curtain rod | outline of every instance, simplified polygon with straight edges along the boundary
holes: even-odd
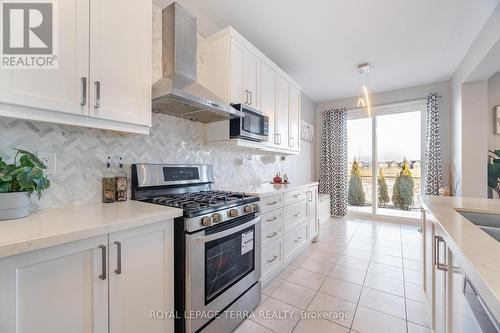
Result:
[[[372,108],[382,107],[396,104],[400,104],[412,102],[421,101],[426,100],[427,97],[420,97],[422,98],[417,98],[404,100],[393,102],[382,103],[378,104],[372,105]],[[358,106],[354,107],[346,108],[347,111],[360,110],[364,108],[362,107],[356,107]],[[443,96],[442,94],[438,94],[438,98],[442,98]]]

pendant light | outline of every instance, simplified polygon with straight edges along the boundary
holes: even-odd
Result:
[[[366,108],[370,118],[372,116],[370,100],[367,85],[367,77],[370,70],[370,66],[367,62],[362,64],[358,65],[359,75],[359,89],[357,103],[357,107],[362,108]]]

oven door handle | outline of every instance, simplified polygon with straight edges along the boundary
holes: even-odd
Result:
[[[207,242],[227,236],[235,233],[245,229],[258,223],[261,221],[261,217],[259,216],[254,219],[250,221],[229,229],[213,234],[207,235],[203,235],[203,233],[200,233],[200,235],[193,236],[192,239],[194,241],[198,241]]]

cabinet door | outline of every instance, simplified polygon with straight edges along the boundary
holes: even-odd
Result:
[[[289,146],[291,150],[298,151],[301,149],[299,147],[300,143],[300,91],[295,87],[289,84]]]
[[[173,287],[173,221],[170,221],[110,234],[109,239],[110,248],[109,265],[110,282],[109,287],[110,319],[110,333],[134,333],[139,332],[158,333],[173,332],[173,318],[168,320],[150,320],[150,311],[160,310],[167,311],[174,309],[173,298],[174,294]]]
[[[289,149],[289,134],[288,130],[289,124],[289,107],[288,82],[280,76],[278,76],[277,81],[277,103],[276,126],[276,131],[278,143],[277,145],[281,148]]]
[[[244,79],[245,85],[244,90],[248,92],[249,98],[248,105],[255,109],[260,110],[260,106],[259,77],[259,59],[247,50],[245,53],[244,62]]]
[[[49,110],[53,111],[88,116],[88,103],[83,104],[84,78],[88,79],[89,33],[89,1],[66,0],[57,2],[58,27],[56,29],[58,44],[58,69],[11,69],[0,69],[0,115],[2,115],[3,103]],[[36,114],[19,111],[19,118],[36,118]]]
[[[151,122],[151,31],[152,27],[151,20],[152,16],[151,1],[135,0],[127,1],[126,4],[118,0],[90,0],[91,7],[90,18],[90,94],[91,100],[90,113],[93,117],[132,124],[150,126]]]
[[[248,104],[249,100],[249,95],[244,91],[245,89],[244,75],[245,69],[245,48],[233,39],[231,39],[231,47],[230,66],[231,70],[230,77],[230,103],[241,104]]]
[[[265,115],[269,117],[269,144],[273,144],[277,143],[275,127],[276,117],[276,75],[274,71],[267,65],[265,63],[261,63],[261,68],[260,83],[261,93],[260,95],[261,99],[261,110]]]
[[[57,332],[88,333],[106,333],[108,328],[108,282],[107,277],[102,276],[102,268],[106,269],[107,260],[104,252],[107,248],[108,239],[106,235],[93,238],[1,259],[0,260],[0,331],[5,333],[22,332],[52,333]]]
[[[317,215],[318,197],[318,186],[309,186],[308,189],[307,218],[308,216],[308,232],[307,239],[313,239],[318,235],[319,231],[319,223]]]
[[[450,272],[451,275],[450,280],[450,317],[450,332],[457,333],[479,333],[483,331],[478,324],[471,309],[471,308],[464,295],[464,283],[465,275],[460,261],[452,253],[450,256],[451,267]]]
[[[434,258],[433,273],[434,277],[433,290],[433,305],[432,318],[434,331],[442,333],[446,332],[447,320],[447,294],[448,280],[447,282],[448,274],[448,248],[443,238],[443,233],[440,227],[434,224],[434,237],[433,241],[434,249]]]

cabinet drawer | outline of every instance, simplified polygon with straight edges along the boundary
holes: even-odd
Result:
[[[269,244],[278,239],[282,239],[283,228],[282,223],[277,222],[279,223],[272,224],[274,225],[270,228],[261,231],[261,238],[262,248],[266,247]]]
[[[292,254],[294,250],[301,246],[306,240],[306,222],[300,224],[289,230],[286,230],[284,236],[284,254],[285,258]]]
[[[261,228],[263,231],[277,224],[282,224],[283,220],[283,209],[281,208],[270,212],[261,215]]]
[[[263,277],[274,268],[279,265],[283,262],[282,252],[282,248],[283,244],[281,240],[277,240],[262,249],[262,256],[261,254],[262,261],[261,265],[262,271],[262,277]]]
[[[307,201],[301,201],[286,207],[284,210],[284,227],[285,229],[289,228],[293,226],[297,223],[301,221],[305,221],[307,217],[306,213],[307,211]]]
[[[307,199],[307,189],[308,188],[304,187],[293,191],[287,192],[284,195],[284,206],[287,206],[296,202]]]
[[[275,195],[263,197],[260,198],[261,210],[262,214],[279,208],[282,208],[283,204],[283,196],[284,195],[280,194],[279,195]]]

